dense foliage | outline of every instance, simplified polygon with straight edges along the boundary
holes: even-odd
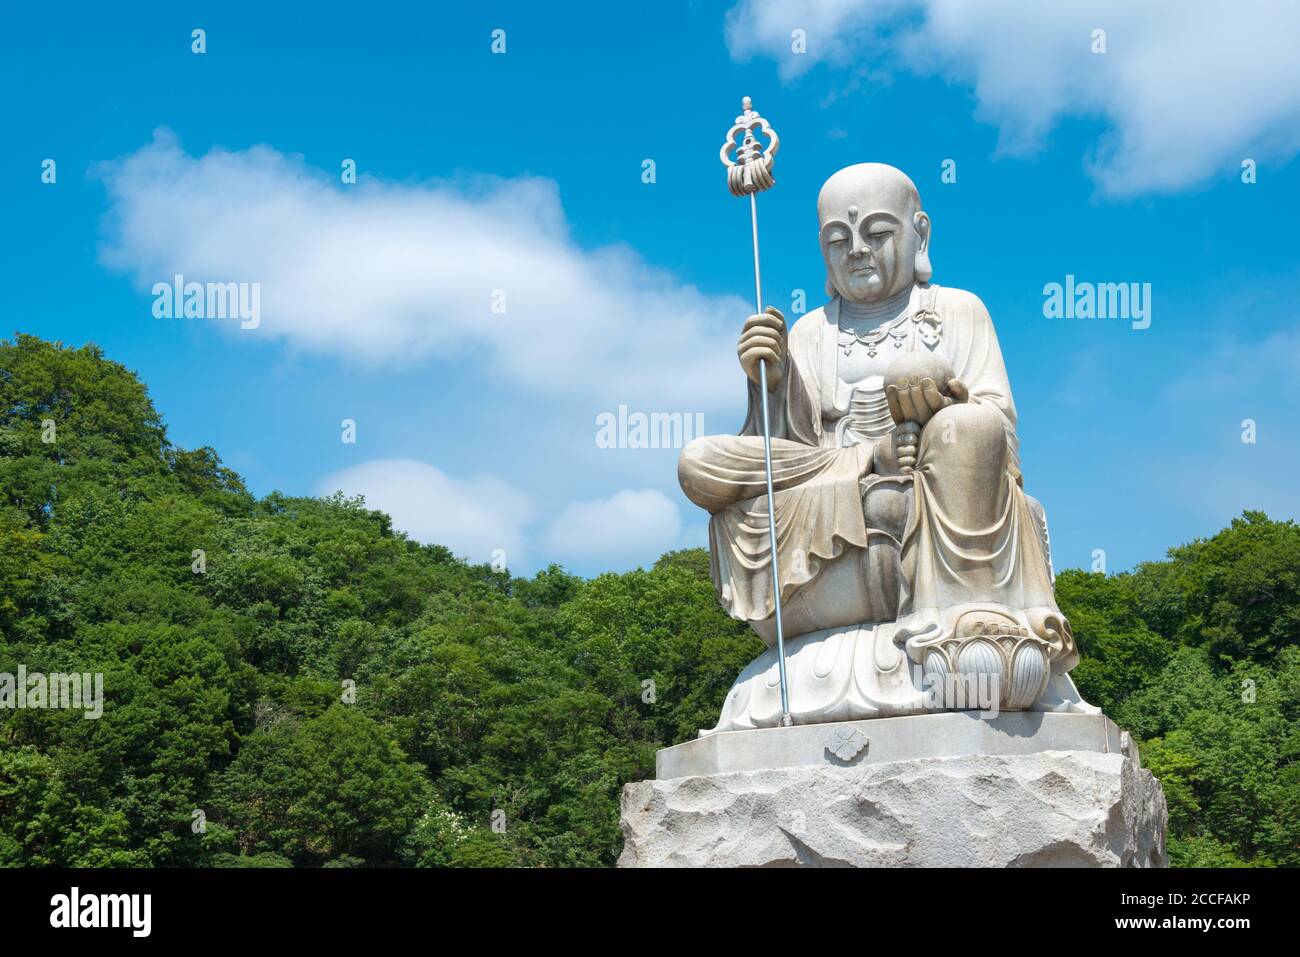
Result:
[[[528,580],[460,561],[444,548],[415,544],[357,499],[254,498],[212,450],[173,447],[142,383],[91,345],[78,350],[20,335],[0,344],[0,672],[101,672],[106,695],[102,718],[88,721],[78,710],[0,709],[0,865],[384,866],[609,865],[619,853],[618,798],[622,783],[652,774],[654,751],[712,724],[731,680],[762,646],[717,607],[701,549],[665,555],[652,569],[581,580],[554,566]],[[1251,512],[1221,533],[1122,576],[1064,573],[1058,590],[1086,658],[1075,673],[1082,691],[1140,739],[1145,762],[1160,776],[1171,806],[1171,852],[1178,864],[1300,864],[1300,649],[1300,529]]]

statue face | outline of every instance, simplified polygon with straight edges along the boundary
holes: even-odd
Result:
[[[887,299],[910,287],[917,279],[918,254],[924,255],[929,240],[929,219],[921,209],[917,189],[903,172],[881,164],[858,164],[835,173],[823,187],[818,199],[821,247],[832,286],[844,298],[860,302],[872,302]]]

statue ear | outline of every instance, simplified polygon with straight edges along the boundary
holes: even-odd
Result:
[[[914,215],[914,222],[920,241],[915,257],[914,270],[916,281],[920,283],[927,283],[932,277],[932,267],[928,253],[928,249],[931,230],[931,221],[926,213],[919,211]]]
[[[825,291],[828,298],[832,299],[838,294],[828,273],[826,278]]]

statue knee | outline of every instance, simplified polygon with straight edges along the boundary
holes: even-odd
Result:
[[[678,466],[679,485],[686,496],[692,503],[712,513],[732,504],[736,498],[736,490],[733,484],[726,481],[718,472],[720,454],[715,438],[706,436],[693,439],[685,447],[679,457]]]
[[[987,433],[1003,435],[1002,419],[997,413],[983,405],[975,402],[963,402],[950,405],[936,413],[929,422],[927,428],[937,425],[941,430],[945,428],[961,431],[974,437]]]
[[[678,469],[679,484],[685,494],[694,504],[705,507],[704,503],[698,500],[697,496],[703,497],[703,482],[706,472],[705,465],[707,453],[706,439],[698,436],[686,445],[679,456]]]
[[[1006,470],[1008,455],[1007,438],[1001,417],[995,412],[976,403],[957,403],[937,412],[926,425],[923,433],[918,465],[938,465],[945,462],[951,467],[999,472]]]
[[[703,464],[707,452],[708,442],[707,437],[697,437],[689,441],[683,449],[679,457],[679,474],[697,472]]]

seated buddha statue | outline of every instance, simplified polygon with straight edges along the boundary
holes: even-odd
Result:
[[[797,724],[911,714],[937,709],[1096,711],[1081,700],[1067,673],[1079,660],[1069,624],[1056,605],[1046,516],[1041,505],[1024,491],[1016,429],[1017,413],[990,313],[977,295],[931,282],[931,225],[913,181],[894,167],[868,163],[841,169],[824,184],[818,198],[819,240],[826,266],[828,303],[788,326],[776,308],[746,319],[737,350],[749,392],[749,413],[740,434],[696,438],[682,451],[679,480],[687,498],[710,513],[711,572],[720,602],[732,617],[748,622],[770,648],[743,671],[728,695],[716,731],[775,726],[781,720],[768,514],[775,517],[791,718]],[[759,398],[759,363],[767,363],[773,497],[767,501]],[[982,682],[990,694],[977,700],[955,695]]]

